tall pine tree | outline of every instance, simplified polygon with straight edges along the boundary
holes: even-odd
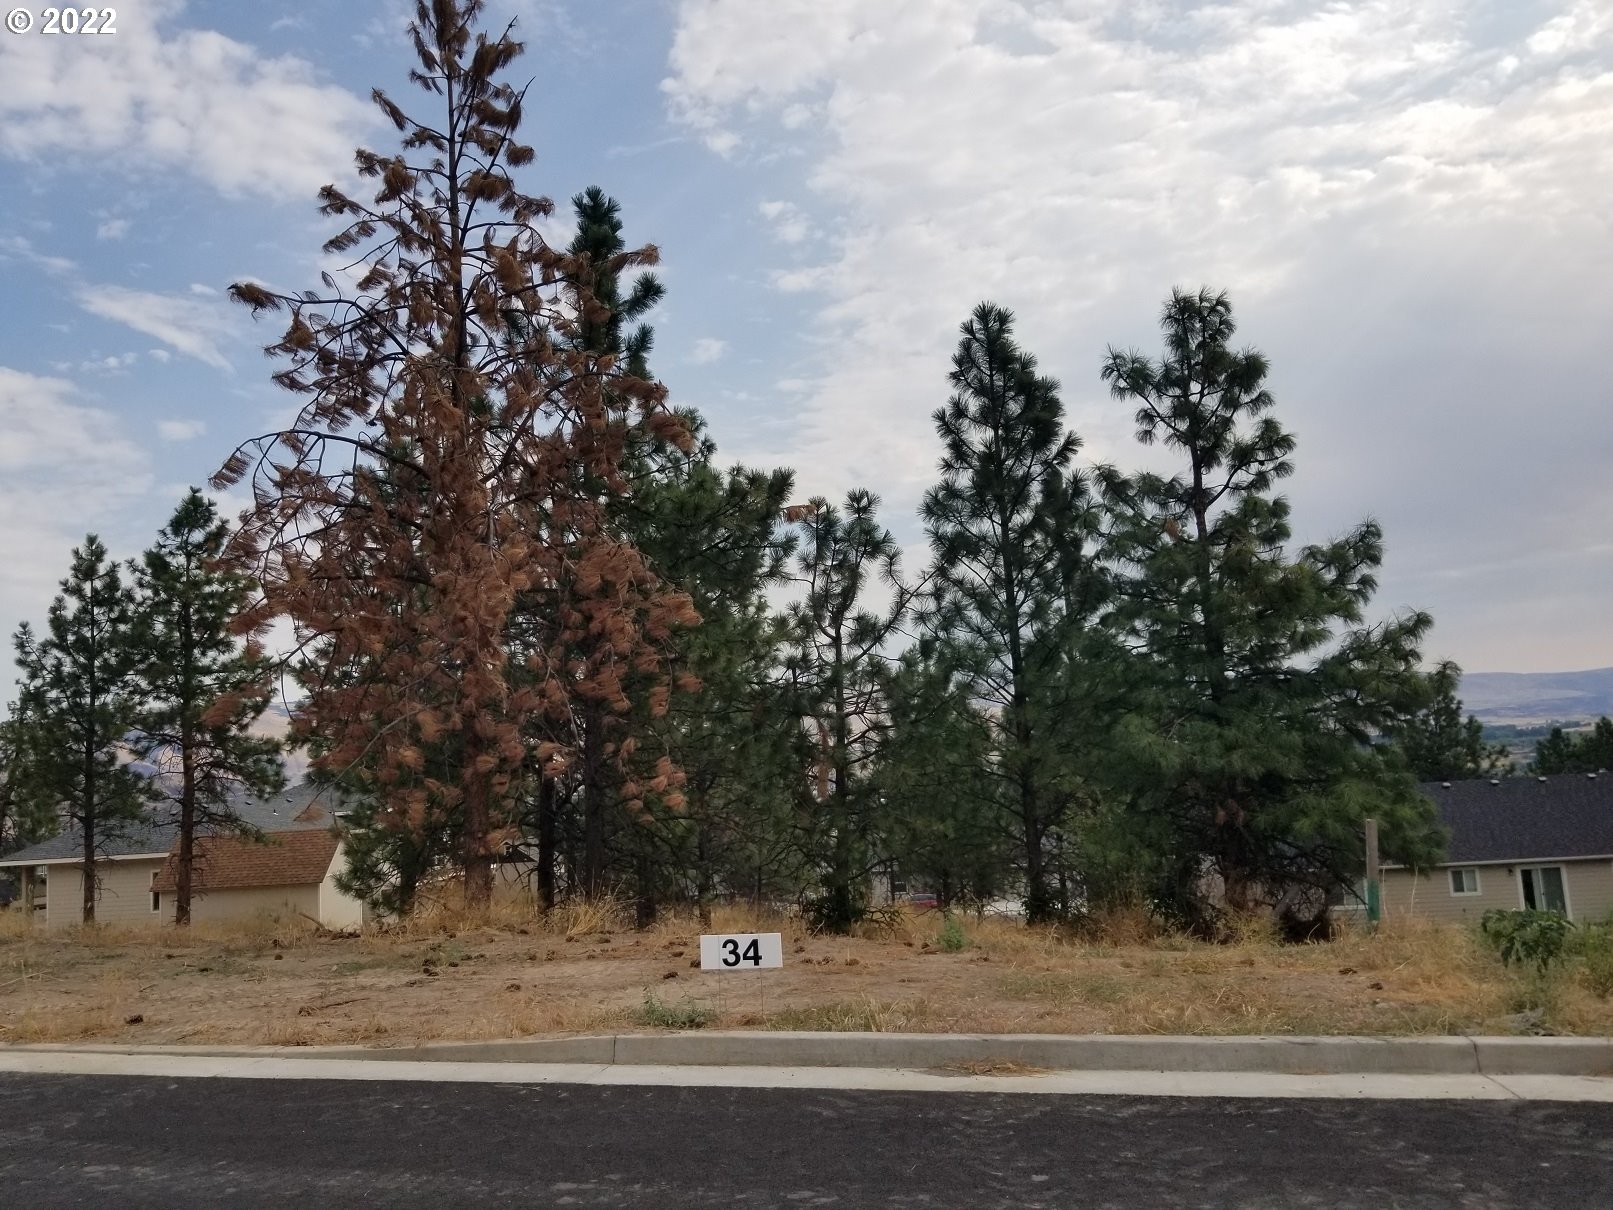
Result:
[[[1102,373],[1116,397],[1134,404],[1139,441],[1161,445],[1181,461],[1175,474],[1108,475],[1107,492],[1116,516],[1117,555],[1129,568],[1120,615],[1144,660],[1135,678],[1141,701],[1127,727],[1125,790],[1133,830],[1146,831],[1155,860],[1151,880],[1158,899],[1204,924],[1215,908],[1204,875],[1213,872],[1234,911],[1266,903],[1311,916],[1362,869],[1362,818],[1376,816],[1386,858],[1417,864],[1439,852],[1432,806],[1416,792],[1413,778],[1372,744],[1427,701],[1417,650],[1431,620],[1417,611],[1372,624],[1364,619],[1383,557],[1382,530],[1370,520],[1336,540],[1289,554],[1289,505],[1273,488],[1292,471],[1293,439],[1273,416],[1264,356],[1230,346],[1235,328],[1227,296],[1174,291],[1162,314],[1166,352],[1157,363],[1136,352],[1111,350]]]
[[[536,224],[553,205],[520,189],[511,174],[535,158],[519,140],[524,94],[502,78],[523,47],[509,35],[479,32],[483,0],[419,0],[411,33],[420,67],[410,74],[437,112],[419,121],[379,91],[374,100],[403,138],[396,154],[356,153],[358,172],[377,189],[367,203],[330,185],[322,191],[323,213],[348,222],[324,249],[352,255],[361,275],[350,291],[326,274],[324,292],[282,293],[239,282],[231,295],[256,310],[287,310],[291,324],[269,352],[287,362],[274,380],[307,399],[294,424],[238,448],[213,482],[220,487],[251,477],[254,502],[234,545],[264,585],[262,596],[238,621],[244,634],[277,616],[291,619],[304,650],[322,662],[293,721],[298,738],[319,734],[328,747],[316,758],[327,773],[367,764],[382,826],[425,832],[447,822],[472,910],[489,904],[495,863],[514,824],[534,759],[531,736],[548,731],[535,759],[552,769],[575,757],[566,729],[584,698],[621,704],[630,688],[647,699],[665,684],[655,653],[659,633],[694,620],[686,599],[658,587],[635,550],[610,534],[603,497],[630,490],[621,470],[626,448],[642,428],[684,442],[682,421],[665,407],[665,388],[628,373],[617,356],[594,351],[582,331],[611,312],[590,293],[585,259],[546,244]],[[553,597],[550,632],[517,647],[510,626],[520,600],[533,593]],[[575,650],[586,634],[611,632],[613,661],[579,662]],[[658,254],[646,246],[614,257],[617,270],[652,265]]]
[[[890,533],[877,520],[878,497],[859,489],[848,492],[843,509],[816,498],[801,523],[798,575],[804,598],[788,610],[789,650],[783,670],[796,699],[796,713],[807,725],[805,752],[811,753],[801,782],[804,847],[822,888],[810,907],[815,923],[827,931],[845,933],[867,912],[866,881],[882,856],[872,851],[881,812],[875,770],[889,721],[888,692],[890,658],[885,648],[908,611],[911,595],[899,578],[900,551]],[[883,585],[895,594],[889,606],[881,609],[869,599]]]
[[[1088,485],[1071,464],[1081,442],[1066,427],[1056,381],[1038,374],[1036,360],[1014,342],[1012,313],[987,301],[964,323],[950,378],[954,393],[933,418],[943,444],[940,482],[925,495],[922,513],[933,554],[933,609],[928,621],[971,699],[983,705],[996,733],[988,768],[1007,783],[1003,794],[1019,847],[1027,920],[1040,924],[1057,913],[1047,865],[1050,844],[1073,804],[1060,764],[1076,733],[1091,743],[1092,729],[1075,725],[1084,708],[1082,675],[1069,665],[1096,658],[1096,645],[1087,628],[1103,598],[1104,578],[1094,561],[1099,522]]]
[[[21,755],[31,792],[58,811],[60,819],[76,831],[82,863],[82,923],[94,924],[99,883],[97,864],[104,844],[142,814],[142,780],[118,759],[144,705],[135,673],[142,658],[135,641],[134,596],[99,538],[92,534],[73,552],[71,569],[49,611],[47,633],[38,637],[25,622],[14,639],[21,678]]]
[[[229,629],[250,598],[253,586],[242,574],[220,563],[230,534],[212,502],[192,488],[135,570],[141,661],[135,671],[147,703],[137,719],[152,760],[171,774],[152,779],[148,790],[163,812],[177,822],[175,925],[190,924],[197,832],[246,832],[230,800],[242,792],[261,798],[276,793],[285,785],[276,741],[250,732],[267,707],[272,693],[271,668],[256,639],[239,640]]]

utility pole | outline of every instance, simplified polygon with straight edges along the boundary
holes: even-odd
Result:
[[[1365,881],[1367,918],[1370,925],[1375,929],[1381,920],[1382,911],[1377,820],[1369,818],[1364,821],[1365,831],[1365,862],[1366,866]]]

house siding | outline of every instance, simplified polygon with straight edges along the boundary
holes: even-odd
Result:
[[[290,916],[300,912],[317,919],[320,907],[320,884],[260,888],[216,889],[200,894],[192,901],[192,917],[197,923],[247,919],[259,914]]]
[[[95,866],[100,883],[96,901],[96,919],[99,924],[127,926],[156,924],[171,916],[171,898],[164,896],[162,913],[151,911],[150,891],[153,874],[161,869],[164,857],[155,856],[149,859],[126,859],[98,861]],[[83,875],[80,865],[50,865],[48,869],[45,923],[48,928],[64,928],[81,924],[82,915]]]
[[[1453,895],[1450,890],[1449,866],[1441,866],[1427,874],[1414,875],[1410,870],[1385,870],[1382,877],[1384,914],[1388,918],[1413,916],[1442,922],[1475,923],[1491,908],[1518,909],[1522,904],[1518,867],[1542,864],[1560,865],[1563,869],[1570,912],[1576,921],[1604,919],[1613,911],[1613,862],[1602,860],[1567,860],[1559,862],[1522,861],[1515,865],[1478,865],[1479,893],[1475,895]]]
[[[318,918],[325,927],[335,929],[359,928],[364,922],[364,905],[361,901],[342,892],[335,884],[336,873],[346,868],[346,856],[344,848],[339,845],[324,878],[318,889]]]

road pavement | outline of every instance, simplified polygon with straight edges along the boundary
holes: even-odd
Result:
[[[90,1076],[0,1073],[0,1205],[124,1207],[448,1206],[504,1204],[587,1207],[1024,1207],[1613,1207],[1613,1104],[1528,1101],[1282,1100],[746,1088]]]

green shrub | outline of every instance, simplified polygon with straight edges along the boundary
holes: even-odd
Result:
[[[965,949],[967,945],[967,938],[961,923],[949,909],[945,915],[939,938],[940,948],[946,952],[957,953]]]
[[[1561,913],[1532,910],[1511,910],[1495,908],[1485,912],[1480,923],[1481,933],[1497,951],[1504,965],[1532,965],[1542,974],[1565,954],[1574,925]]]
[[[1613,924],[1603,923],[1579,929],[1575,950],[1582,959],[1580,979],[1593,994],[1605,999],[1613,995]]]
[[[643,1004],[639,1014],[640,1023],[651,1027],[673,1029],[699,1029],[710,1023],[715,1017],[714,1011],[687,999],[675,1005],[660,1001],[652,992],[646,991]]]

